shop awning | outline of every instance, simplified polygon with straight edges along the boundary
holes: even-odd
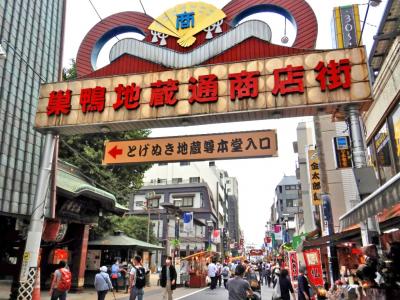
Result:
[[[96,240],[89,241],[88,245],[91,246],[114,247],[119,247],[134,248],[148,250],[161,250],[165,248],[163,247],[138,240],[130,237],[126,235],[121,233],[122,234],[112,235],[108,235]]]
[[[341,243],[348,242],[352,242],[361,238],[360,232],[360,228],[355,228],[353,229],[352,229],[337,233],[328,236],[324,236],[316,239],[303,241],[303,250],[310,249],[324,247]]]
[[[348,212],[339,218],[340,222],[340,229],[343,230],[353,225],[365,220],[370,217],[374,216],[380,213],[385,209],[391,208],[395,204],[399,203],[400,199],[400,172],[392,178]]]
[[[128,209],[117,202],[116,197],[112,194],[102,189],[96,187],[83,177],[77,174],[72,171],[70,172],[68,169],[69,164],[59,161],[58,165],[56,178],[57,190],[62,193],[66,194],[72,198],[76,198],[80,196],[86,197],[97,201],[100,207],[111,212],[121,215],[128,211]],[[71,166],[71,170],[77,168],[71,165]]]

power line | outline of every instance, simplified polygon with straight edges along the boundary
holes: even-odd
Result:
[[[147,15],[146,11],[143,4],[141,0],[139,0],[140,3],[142,8],[145,15]]]
[[[91,0],[88,0],[92,7],[95,12],[101,21],[103,20],[99,13],[95,7]]]

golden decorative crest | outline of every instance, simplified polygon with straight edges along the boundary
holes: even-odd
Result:
[[[180,4],[170,9],[161,15],[149,26],[149,30],[151,30],[153,35],[160,33],[166,35],[173,36],[178,38],[178,44],[184,47],[189,47],[194,43],[196,39],[194,36],[202,30],[206,30],[209,37],[211,29],[217,33],[221,32],[220,25],[222,24],[222,20],[226,17],[225,13],[221,10],[210,4],[201,2],[187,2],[189,3]],[[215,25],[212,29],[209,27]]]

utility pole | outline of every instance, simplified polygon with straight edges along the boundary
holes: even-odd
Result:
[[[53,156],[56,139],[52,132],[48,132],[45,137],[45,141],[40,168],[39,176],[34,200],[34,204],[24,252],[20,275],[20,287],[19,285],[17,300],[32,300],[32,293],[37,271],[39,254],[43,228],[47,195],[49,190],[50,178],[52,171]]]

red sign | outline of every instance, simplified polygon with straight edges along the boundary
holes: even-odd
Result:
[[[250,256],[262,256],[264,252],[263,251],[262,249],[251,249],[250,252]]]
[[[323,286],[324,282],[323,281],[323,273],[321,261],[320,250],[318,249],[312,249],[308,250],[304,250],[303,253],[307,270],[307,276],[311,283],[316,286]]]
[[[288,253],[289,261],[289,269],[290,277],[292,280],[293,281],[297,281],[298,277],[298,270],[299,270],[298,266],[298,262],[297,255],[296,251],[291,251]]]
[[[190,94],[189,103],[192,104],[196,102],[200,104],[218,102],[218,78],[214,73],[197,77],[189,77],[186,83],[171,79],[164,81],[158,80],[150,84],[151,90],[150,99],[145,99],[141,99],[142,88],[133,82],[125,86],[120,84],[114,88],[116,99],[112,106],[116,112],[123,107],[127,110],[137,110],[143,100],[149,103],[150,107],[174,106],[178,101],[179,84],[188,83],[187,88]],[[349,59],[342,59],[337,62],[332,60],[326,65],[322,60],[314,67],[315,79],[319,82],[321,91],[339,89],[349,89],[351,84],[351,67]],[[273,96],[282,95],[304,93],[304,67],[289,65],[283,68],[273,70],[274,86],[272,92]],[[241,100],[251,98],[257,98],[259,94],[259,71],[243,71],[239,73],[228,74],[230,97],[231,101]],[[104,111],[106,99],[105,95],[107,91],[105,87],[97,86],[93,88],[83,88],[80,92],[80,102],[82,114],[93,113],[100,113]],[[71,110],[71,97],[77,91],[65,90],[59,90],[50,92],[47,107],[47,116],[53,116],[68,115]]]

